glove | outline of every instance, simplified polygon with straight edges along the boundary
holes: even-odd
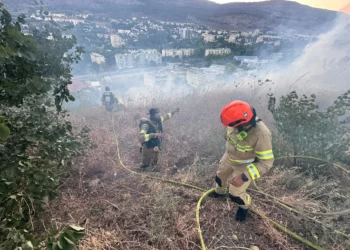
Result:
[[[158,146],[157,146],[155,147],[154,147],[153,151],[155,152],[159,152],[160,150]]]
[[[160,133],[156,133],[152,134],[152,137],[155,138],[161,138],[162,136],[162,134]]]

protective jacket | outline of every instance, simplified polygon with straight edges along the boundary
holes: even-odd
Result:
[[[216,194],[222,195],[226,193],[228,188],[230,198],[242,208],[247,209],[251,203],[251,197],[246,192],[246,190],[252,181],[258,178],[268,171],[273,165],[274,158],[272,150],[272,138],[271,133],[264,123],[258,120],[255,127],[251,127],[246,130],[239,131],[237,128],[228,127],[226,133],[226,151],[220,162],[217,172],[216,181],[217,185],[215,191]],[[232,179],[243,174],[249,179],[241,186],[237,187],[231,184]]]
[[[172,113],[168,113],[163,117],[161,117],[161,121],[156,125],[155,125],[149,120],[145,118],[141,119],[139,126],[140,128],[140,132],[139,141],[143,144],[147,146],[147,148],[153,148],[157,146],[160,147],[161,141],[159,138],[154,138],[153,139],[152,134],[157,133],[163,133],[162,125],[165,121],[170,119],[172,117]]]
[[[228,127],[226,133],[226,154],[228,161],[235,165],[239,164],[243,164],[247,166],[246,170],[252,180],[259,178],[269,170],[273,166],[274,158],[272,147],[272,136],[270,131],[262,121],[258,121],[255,127],[251,128],[248,132],[242,131],[244,132],[239,133],[238,129],[234,128]]]

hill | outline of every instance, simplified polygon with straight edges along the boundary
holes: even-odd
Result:
[[[150,105],[145,106],[144,100],[129,106],[123,113],[107,114],[99,108],[89,109],[82,108],[72,115],[76,124],[87,125],[91,128],[91,136],[98,147],[92,150],[84,157],[76,161],[67,179],[62,181],[59,200],[52,202],[48,216],[53,221],[77,221],[87,229],[88,234],[80,244],[80,249],[172,249],[201,250],[195,219],[195,207],[202,193],[197,190],[144,178],[145,175],[188,183],[206,189],[213,188],[218,162],[223,153],[224,139],[224,129],[218,120],[218,115],[222,106],[232,99],[232,93],[245,99],[249,94],[240,88],[228,87],[220,90],[189,94],[177,100],[160,96],[152,102],[152,106],[159,107],[162,113],[172,110],[178,105],[181,111],[163,125],[166,129],[158,168],[141,171],[137,124],[139,118],[145,116]],[[343,172],[327,164],[320,164],[316,161],[298,161],[297,166],[293,166],[291,161],[278,159],[275,163],[275,168],[258,182],[260,189],[300,211],[309,211],[301,215],[287,210],[271,198],[261,194],[252,186],[249,192],[252,196],[254,210],[259,214],[251,213],[247,222],[240,224],[233,217],[238,206],[228,201],[206,198],[201,206],[200,218],[204,241],[208,249],[226,249],[238,247],[248,250],[251,245],[255,245],[262,249],[309,249],[303,244],[274,228],[267,218],[274,220],[308,240],[321,247],[314,249],[347,249],[349,243],[344,241],[348,236],[338,235],[335,230],[346,231],[349,216],[339,217],[335,215],[332,221],[329,216],[322,214],[348,209],[349,203],[345,197],[349,187],[341,184],[346,178]],[[258,109],[258,113],[272,129],[273,123],[271,116],[256,98],[250,100]],[[117,156],[114,129],[118,136],[120,153],[123,163],[135,173],[129,173],[119,162]],[[325,216],[317,216],[319,222],[315,222],[308,218],[321,214]],[[260,90],[264,87],[253,85]],[[84,120],[79,119],[80,115],[84,116]]]
[[[194,21],[203,24],[209,25],[216,28],[243,30],[257,29],[285,31],[290,31],[307,34],[313,34],[322,32],[330,27],[338,12],[314,8],[291,1],[273,1],[249,3],[231,3],[222,5],[204,0],[187,0],[173,1],[147,0],[135,0],[131,1],[121,0],[81,0],[73,1],[63,0],[61,1],[55,0],[43,1],[46,9],[74,13],[87,11],[97,15],[101,15],[117,18],[126,18],[136,16],[147,16],[155,19],[184,22],[189,21]],[[25,11],[36,6],[29,0],[5,0],[4,2],[10,9],[18,12]]]

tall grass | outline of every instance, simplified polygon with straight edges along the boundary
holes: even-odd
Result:
[[[79,181],[68,181],[62,186],[64,193],[69,193],[75,203],[85,204],[83,213],[91,221],[89,238],[85,239],[80,249],[92,249],[95,240],[102,249],[200,249],[194,221],[194,207],[200,194],[194,191],[155,182],[139,177],[130,175],[122,169],[116,160],[116,152],[111,113],[107,113],[100,106],[92,109],[82,109],[73,114],[72,120],[81,125],[88,125],[92,130],[91,136],[97,147],[89,152],[87,156],[77,161],[72,175]],[[274,134],[274,145],[279,154],[283,154],[283,149],[288,147],[277,133],[271,114],[267,110],[267,98],[258,81],[253,87],[241,88],[227,85],[221,88],[190,92],[175,96],[160,92],[154,93],[153,99],[146,95],[124,100],[126,110],[113,114],[123,162],[132,169],[139,171],[141,157],[138,139],[139,132],[138,123],[140,118],[145,117],[151,107],[158,107],[163,115],[179,106],[180,112],[164,124],[164,134],[159,163],[159,172],[146,173],[191,183],[208,188],[214,186],[214,178],[218,163],[224,152],[225,130],[220,121],[220,111],[223,106],[236,99],[248,101],[256,108],[259,117],[267,124]],[[295,167],[288,161],[276,161],[275,168],[258,182],[261,189],[303,210],[317,212],[325,212],[344,209],[350,207],[347,177],[331,167],[322,178],[316,179],[303,173],[302,169],[318,167],[321,163],[306,161]],[[296,216],[278,207],[263,196],[252,193],[254,205],[271,217],[327,249],[346,249],[346,243],[332,232],[312,223],[305,218]],[[203,206],[203,227],[205,239],[211,247],[215,248],[228,242],[232,244],[232,232],[237,225],[228,224],[226,214],[235,212],[234,203],[219,204],[210,201]],[[235,232],[239,237],[244,238],[247,232],[256,232],[258,242],[247,239],[239,243],[249,247],[250,243],[259,243],[262,249],[303,249],[303,246],[281,234],[266,223],[253,216],[249,218],[251,223],[243,227],[241,231]],[[349,215],[337,219],[326,217],[319,218],[324,222],[344,231],[348,230]],[[95,188],[88,184],[98,178],[100,182]],[[78,182],[78,190],[71,189]],[[67,195],[62,195],[61,199],[67,199]],[[111,203],[101,202],[101,198]],[[111,241],[110,245],[104,241]]]

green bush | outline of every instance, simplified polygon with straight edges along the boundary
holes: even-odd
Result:
[[[349,148],[350,142],[348,134],[349,118],[348,116],[350,108],[350,90],[338,97],[336,101],[324,111],[321,111],[316,102],[316,96],[312,95],[308,97],[304,95],[301,97],[294,91],[287,95],[280,98],[278,106],[276,103],[276,99],[273,95],[269,95],[269,108],[276,122],[277,129],[279,133],[280,138],[284,142],[283,149],[288,151],[284,154],[297,155],[305,155],[318,157],[330,161],[341,161],[345,163],[350,163],[350,155],[345,153]],[[281,144],[279,140],[275,140],[275,146]]]
[[[25,23],[25,17],[21,14],[14,23],[11,16],[1,3],[0,8],[0,101],[0,193],[0,249],[36,249],[46,239],[46,235],[34,234],[35,219],[42,209],[45,201],[56,197],[56,191],[59,181],[59,174],[68,169],[72,158],[83,153],[83,149],[89,145],[88,128],[83,128],[78,134],[67,118],[68,114],[62,110],[62,103],[75,100],[70,94],[67,86],[71,83],[71,65],[79,60],[82,52],[81,48],[75,46],[75,38],[69,39],[62,36],[62,28],[53,23],[45,23],[42,28],[34,28],[31,35],[25,35],[21,30],[21,25]],[[72,233],[72,237],[65,235],[67,244],[75,243],[77,238]]]

